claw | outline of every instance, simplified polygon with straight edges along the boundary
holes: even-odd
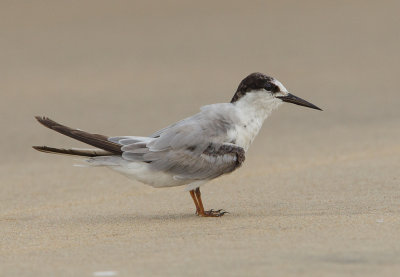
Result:
[[[220,217],[227,213],[226,211],[222,209],[216,210],[212,209],[207,211],[204,210],[204,207],[202,203],[200,189],[198,188],[194,189],[196,190],[191,190],[190,193],[196,207],[196,214],[197,216],[206,217]]]
[[[217,210],[211,209],[212,210],[205,211],[203,215],[199,213],[198,215],[200,216],[209,217],[220,217],[229,212],[224,211],[226,210],[221,209]]]

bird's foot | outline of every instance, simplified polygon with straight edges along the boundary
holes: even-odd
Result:
[[[200,211],[196,211],[196,213],[198,216],[205,217],[221,217],[227,213],[230,213],[222,209],[216,210],[210,209],[212,210],[204,211],[202,214]]]

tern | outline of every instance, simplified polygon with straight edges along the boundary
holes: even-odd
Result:
[[[261,73],[252,73],[242,80],[233,97],[229,103],[220,103],[203,106],[198,113],[175,123],[148,136],[117,136],[111,137],[103,135],[87,133],[79,129],[73,129],[58,123],[46,117],[35,117],[41,124],[55,131],[92,146],[97,149],[67,149],[42,146],[33,146],[37,151],[59,154],[64,154],[87,157],[88,166],[102,166],[110,168],[142,183],[158,188],[181,186],[185,185],[191,196],[196,207],[196,215],[203,217],[219,217],[228,212],[221,210],[205,210],[202,201],[200,190],[200,186],[211,180],[234,171],[243,165],[246,152],[260,130],[264,121],[277,107],[286,102],[318,110],[322,109],[292,94],[276,79]]]

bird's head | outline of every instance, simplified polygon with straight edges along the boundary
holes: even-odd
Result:
[[[261,73],[252,73],[242,80],[236,92],[231,101],[231,103],[243,101],[249,102],[256,105],[262,102],[271,104],[278,105],[283,102],[293,103],[294,104],[314,109],[321,110],[320,108],[288,92],[286,88],[277,80],[274,78]]]

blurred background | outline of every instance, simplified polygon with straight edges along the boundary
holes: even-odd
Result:
[[[113,134],[147,134],[176,120],[197,112],[200,105],[229,101],[241,80],[251,72],[259,71],[276,77],[292,92],[324,108],[325,112],[321,113],[286,105],[272,117],[262,134],[267,139],[267,133],[279,133],[280,138],[290,137],[297,131],[325,133],[337,128],[349,128],[361,144],[371,133],[357,132],[361,127],[369,131],[384,124],[399,124],[399,97],[396,85],[400,60],[399,8],[398,1],[321,1],[228,1],[206,1],[196,4],[185,1],[92,1],[3,1],[1,5],[1,31],[2,35],[0,77],[1,104],[2,148],[12,141],[20,154],[38,157],[22,145],[29,143],[57,143],[61,136],[43,131],[32,119],[33,115],[49,115],[57,120],[91,130]],[[13,152],[7,159],[21,159]]]
[[[35,152],[30,145],[67,146],[83,145],[44,128],[33,119],[34,115],[45,115],[69,126],[107,135],[147,135],[182,118],[196,113],[202,105],[230,101],[240,81],[251,72],[263,72],[280,80],[288,90],[322,108],[323,113],[286,103],[268,119],[249,152],[244,169],[204,187],[205,193],[209,192],[207,202],[215,208],[225,208],[233,213],[224,232],[236,236],[231,226],[243,226],[243,233],[256,226],[271,226],[271,216],[306,215],[362,215],[379,213],[399,216],[400,99],[398,84],[400,69],[400,1],[277,1],[0,1],[0,124],[1,128],[0,195],[4,253],[15,253],[7,261],[7,273],[22,273],[13,267],[20,256],[26,267],[41,273],[50,273],[35,266],[45,259],[58,256],[56,248],[68,247],[71,260],[79,263],[78,245],[83,238],[93,244],[82,253],[109,238],[117,217],[120,228],[117,232],[129,235],[133,220],[141,221],[143,238],[165,219],[180,222],[170,227],[169,233],[183,228],[181,215],[192,227],[199,219],[184,216],[194,212],[189,196],[180,188],[147,194],[147,189],[112,172],[99,170],[84,170],[73,168],[71,159]],[[252,249],[223,245],[210,258],[230,252],[229,262],[202,260],[203,266],[220,273],[229,266],[241,272],[249,255],[271,249],[281,256],[272,260],[279,265],[292,261],[292,272],[300,272],[305,263],[318,268],[320,260],[310,258],[316,250],[323,261],[337,259],[348,245],[333,253],[322,252],[330,247],[303,247],[301,259],[286,255],[284,248],[299,240],[284,240],[274,248],[253,242]],[[360,259],[370,265],[382,256],[389,257],[391,269],[398,266],[396,239],[375,245],[381,252],[362,252],[363,239],[346,257]],[[357,232],[360,228],[348,226],[328,245],[336,247],[346,234]],[[176,242],[176,257],[196,256],[191,250]],[[168,268],[160,256],[157,260],[162,268],[176,274],[189,272],[179,267]],[[131,272],[154,273],[155,268],[145,263],[140,271],[132,265]],[[321,244],[336,236],[330,229],[319,237]],[[390,225],[385,238],[398,237]],[[259,255],[252,259],[264,265],[269,262]],[[191,239],[202,240],[202,234],[190,234]],[[249,223],[242,214],[258,218]],[[62,258],[49,263],[64,266]],[[99,223],[95,220],[99,213],[106,218]],[[264,241],[263,233],[250,233]],[[261,273],[270,269],[253,265]],[[146,216],[161,214],[150,222]],[[120,257],[122,252],[115,251],[112,257]],[[203,226],[216,227],[211,221]],[[302,240],[307,241],[307,229]],[[369,238],[376,236],[374,228]],[[194,273],[206,273],[197,268]],[[139,250],[131,245],[132,253]],[[122,212],[130,216],[120,218]],[[95,240],[92,231],[99,235]]]

